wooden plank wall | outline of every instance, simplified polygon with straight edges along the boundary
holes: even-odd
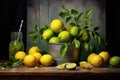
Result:
[[[94,9],[93,10],[93,12],[92,16],[94,20],[93,24],[97,26],[100,26],[101,27],[99,31],[99,32],[105,40],[106,38],[106,24],[105,20],[106,22],[105,7],[105,0],[28,0],[27,5],[27,33],[28,33],[33,30],[35,25],[37,24],[41,27],[45,25],[49,25],[51,20],[55,18],[59,18],[58,15],[59,12],[63,10],[59,7],[62,5],[66,5],[65,6],[71,9],[76,9],[80,11],[84,11],[90,8]],[[47,48],[47,43],[43,41],[40,42],[42,43],[37,43],[37,45],[39,45],[40,46],[42,50],[46,50]],[[34,44],[33,44],[30,37],[27,37],[27,50],[32,46],[36,44]]]

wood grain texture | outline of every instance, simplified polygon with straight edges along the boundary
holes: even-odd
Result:
[[[82,79],[83,80],[97,80],[95,79],[100,80],[114,80],[112,79],[117,80],[115,79],[120,78],[120,68],[107,68],[109,67],[105,68],[107,67],[99,68],[94,68],[89,70],[80,68],[79,66],[74,70],[66,70],[68,69],[61,70],[57,70],[54,66],[52,67],[39,67],[36,69],[33,67],[29,67],[21,66],[23,67],[13,68],[8,68],[5,70],[4,71],[0,69],[0,80],[9,80],[7,79],[12,80],[32,80],[32,79],[36,80],[40,79],[38,80],[69,80],[67,79],[74,80],[74,79],[78,80]]]
[[[60,11],[62,11],[61,5],[65,5],[67,7],[71,9],[76,9],[80,11],[84,11],[90,9],[88,8],[92,8],[93,10],[93,14],[91,15],[93,19],[94,19],[93,24],[94,25],[101,27],[99,33],[100,31],[100,33],[105,40],[106,36],[106,24],[105,20],[106,22],[105,7],[104,1],[92,0],[28,0],[27,5],[28,3],[27,8],[27,33],[29,33],[29,32],[34,30],[34,27],[37,23],[41,28],[45,26],[43,25],[48,25],[49,27],[51,20],[52,20],[56,18],[61,18],[58,15]],[[42,50],[47,50],[47,43],[41,40],[40,43],[38,43],[36,44],[40,46]],[[28,37],[27,40],[27,50],[33,45],[37,45],[32,43],[31,38]],[[65,25],[67,25],[66,23]]]

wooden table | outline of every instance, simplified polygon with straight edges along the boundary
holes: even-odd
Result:
[[[107,67],[99,68],[93,68],[89,70],[85,69],[83,69],[78,66],[77,67],[75,70],[66,70],[68,69],[61,70],[57,70],[54,66],[52,67],[37,67],[39,68],[30,67],[20,66],[22,67],[14,68],[6,68],[6,70],[4,70],[0,69],[0,80],[81,80],[79,79],[84,80],[97,80],[95,79],[100,80],[119,80],[120,78],[120,68],[111,68]]]

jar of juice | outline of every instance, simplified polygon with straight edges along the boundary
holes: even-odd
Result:
[[[11,32],[11,40],[9,44],[9,59],[14,59],[15,53],[18,51],[24,51],[24,44],[22,40],[23,34],[22,36],[22,32]]]

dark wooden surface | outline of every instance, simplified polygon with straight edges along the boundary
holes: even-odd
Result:
[[[0,69],[0,80],[75,80],[73,79],[78,80],[97,80],[95,79],[100,80],[118,80],[120,77],[119,78],[120,74],[120,68],[113,68],[109,67],[111,68],[106,67],[98,68],[94,68],[89,70],[80,68],[79,66],[74,70],[68,70],[66,69],[62,70],[58,70],[54,67],[38,67],[37,69],[33,67],[27,67],[21,66],[23,67],[15,68],[7,68],[4,70]]]

